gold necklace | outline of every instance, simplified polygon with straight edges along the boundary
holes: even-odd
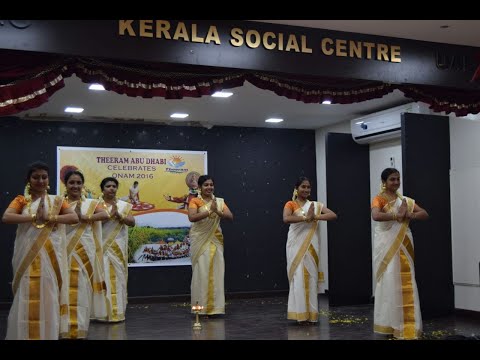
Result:
[[[65,195],[64,199],[65,197],[65,199],[68,203],[69,204],[73,204],[71,203],[77,202],[81,204],[83,200],[84,199],[80,198],[77,200],[72,200],[67,196],[69,195]]]
[[[103,195],[100,197],[106,212],[110,219],[112,219],[112,216],[108,208],[108,204],[105,200],[103,196]],[[117,207],[118,210],[118,206],[116,198],[114,198],[114,203]],[[113,204],[111,204],[112,206],[113,208]]]
[[[215,197],[212,193],[212,197],[210,201],[206,202],[204,198],[202,196],[200,192],[199,194],[198,192],[197,197],[201,199],[204,204],[205,205],[203,205],[209,214],[208,217],[210,218],[214,218],[216,214],[212,212],[211,213],[210,207],[211,209],[211,204],[209,209],[207,206],[208,203],[212,203],[215,199]]]
[[[197,196],[199,198],[206,204],[209,202],[213,201],[215,198],[215,197],[212,193],[212,197],[208,202],[202,197],[201,193],[198,193]]]
[[[302,207],[306,204],[308,200],[305,200],[303,203],[303,204],[297,199],[295,199],[295,203],[296,201],[297,203],[300,207]]]
[[[295,201],[299,207],[301,211],[303,217],[304,215],[305,217],[305,212],[303,208],[303,207],[307,202],[309,200],[305,200],[304,204],[303,205],[297,200],[299,199],[295,199]]]
[[[398,195],[396,193],[395,195],[392,199],[386,191],[383,192],[383,193],[385,197],[389,203],[395,201],[397,199]]]

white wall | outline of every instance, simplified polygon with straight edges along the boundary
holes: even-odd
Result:
[[[480,277],[479,273],[480,249],[480,123],[480,116],[470,116],[474,121],[464,118],[458,118],[450,116],[450,157],[451,161],[450,184],[452,231],[453,279],[455,290],[455,308],[480,311]]]
[[[369,154],[370,164],[370,187],[371,199],[379,193],[381,189],[381,173],[385,168],[392,167],[397,169],[402,176],[402,154],[401,139],[399,138],[388,141],[370,144]],[[373,266],[373,260],[372,263],[372,295],[374,295],[376,285],[375,272]],[[375,223],[372,219],[372,251],[374,247]],[[403,188],[401,183],[399,192],[403,194]],[[373,257],[373,250],[372,252],[372,259]]]
[[[326,136],[328,132],[347,133],[351,133],[350,128],[350,121],[346,121],[341,123],[329,126],[316,130],[316,153],[317,187],[317,199],[323,203],[328,207],[327,201],[326,176],[326,161],[325,150]],[[325,289],[328,289],[328,243],[327,224],[324,220],[320,222],[320,263],[325,276],[325,282],[321,285],[320,292],[324,293]]]

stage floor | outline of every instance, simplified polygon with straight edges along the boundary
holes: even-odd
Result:
[[[211,316],[207,318],[200,316],[202,330],[192,330],[195,316],[190,313],[190,304],[182,302],[167,302],[143,304],[132,304],[128,306],[126,321],[119,324],[91,323],[88,335],[88,340],[256,340],[390,340],[390,337],[373,333],[373,305],[336,307],[329,308],[326,296],[319,296],[320,312],[319,323],[312,325],[301,325],[286,319],[287,300],[285,296],[227,300],[226,315]],[[424,332],[423,339],[429,340],[446,339],[461,335],[469,337],[480,335],[480,317],[475,313],[458,313],[454,315],[424,321]],[[8,310],[0,310],[0,338],[5,339]]]

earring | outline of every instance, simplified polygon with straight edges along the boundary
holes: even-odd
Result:
[[[292,200],[294,201],[298,196],[298,190],[295,188],[292,195]]]
[[[50,185],[47,185],[47,190],[50,190]]]
[[[386,191],[386,184],[384,183],[382,183],[381,188],[382,191]]]

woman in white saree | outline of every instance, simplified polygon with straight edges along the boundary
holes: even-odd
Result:
[[[289,283],[289,290],[287,319],[296,320],[300,323],[307,322],[314,323],[318,321],[318,283],[323,280],[323,273],[319,270],[320,248],[318,220],[328,221],[337,219],[336,214],[326,207],[322,203],[308,200],[311,193],[311,184],[307,177],[302,177],[296,182],[293,199],[285,204],[283,212],[283,222],[290,224],[286,246],[287,264],[287,271]]]
[[[134,205],[138,204],[140,203],[139,194],[139,185],[138,181],[134,181],[133,185],[129,190],[129,201]]]
[[[109,322],[117,322],[124,321],[127,303],[128,260],[128,226],[135,226],[135,220],[131,213],[132,204],[115,198],[119,185],[118,180],[112,177],[108,177],[103,179],[100,185],[103,195],[102,203],[110,219],[103,223],[102,230],[104,268],[106,287],[105,303],[106,307],[106,317],[97,319]]]
[[[75,211],[81,223],[66,228],[67,240],[67,250],[69,273],[69,301],[68,306],[69,312],[68,331],[59,335],[63,338],[76,339],[86,338],[88,331],[92,309],[92,302],[99,303],[104,301],[105,284],[104,279],[102,241],[102,226],[101,221],[107,220],[108,216],[103,206],[99,205],[100,201],[95,199],[86,199],[83,194],[84,186],[84,176],[79,170],[67,172],[63,180],[67,191],[65,199]]]
[[[377,222],[375,231],[374,248],[374,269],[376,280],[374,314],[374,333],[389,334],[401,339],[416,339],[422,334],[422,322],[417,285],[415,279],[413,237],[408,223],[413,220],[428,220],[428,213],[411,199],[396,193],[400,185],[400,175],[397,169],[387,168],[381,173],[382,185],[382,191],[372,200],[372,219]]]
[[[192,263],[191,298],[191,304],[204,306],[200,314],[212,315],[225,313],[224,276],[223,235],[220,226],[220,219],[233,219],[233,215],[222,198],[213,196],[214,182],[211,176],[205,175],[199,177],[198,182],[200,192],[197,197],[192,199],[189,204],[188,211],[189,221],[193,222],[190,232],[191,245],[190,254]]]
[[[25,340],[55,340],[59,338],[60,332],[65,330],[66,321],[68,317],[68,276],[66,246],[65,224],[74,224],[78,222],[78,217],[61,196],[48,195],[49,181],[49,169],[46,164],[38,162],[30,165],[27,176],[27,184],[24,196],[19,195],[11,203],[2,217],[3,222],[9,224],[18,224],[12,263],[14,276],[12,286],[14,297],[8,318],[7,334],[6,339]]]

